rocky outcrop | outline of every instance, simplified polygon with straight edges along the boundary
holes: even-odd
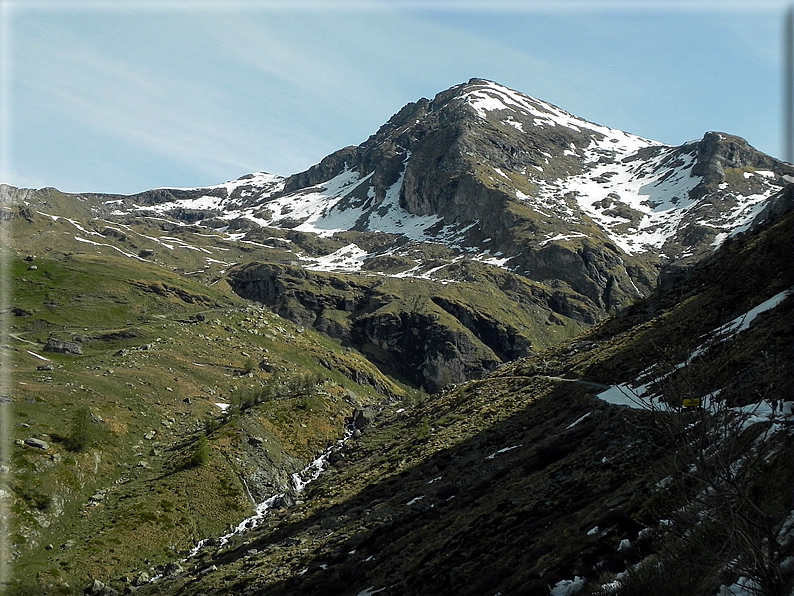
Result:
[[[285,182],[284,191],[289,192],[299,189],[320,184],[334,177],[342,172],[347,167],[351,169],[358,164],[359,159],[356,150],[355,146],[348,146],[331,154],[326,157],[318,164],[301,173],[295,174],[287,178]]]
[[[140,205],[157,205],[187,199],[191,199],[200,196],[198,191],[193,189],[176,189],[163,188],[159,189],[155,189],[129,196],[129,200]],[[226,197],[227,193],[226,188],[222,188],[203,189],[199,189],[201,195],[212,196],[222,198]]]
[[[532,288],[507,272],[490,278],[476,275],[473,269],[460,269],[460,276],[493,287],[487,303],[477,306],[463,299],[462,288],[456,288],[446,297],[444,287],[429,280],[391,279],[388,285],[379,278],[312,272],[289,265],[251,263],[230,270],[228,280],[231,286],[241,297],[265,303],[281,316],[331,335],[358,349],[377,365],[411,383],[435,391],[448,384],[482,376],[502,362],[529,354],[533,348],[530,318],[523,325],[511,318],[525,313],[524,308],[535,309],[547,319],[553,308],[552,303],[574,315],[595,319],[594,315],[572,301],[570,294],[538,291],[538,297],[532,294]],[[326,367],[337,370],[333,362]]]
[[[782,162],[760,152],[754,148],[743,138],[725,133],[715,132],[707,132],[697,146],[697,159],[691,170],[693,176],[703,176],[703,183],[707,185],[724,182],[726,171],[732,168],[748,168],[771,171],[781,171]]]
[[[514,328],[504,324],[491,314],[480,312],[463,302],[436,296],[432,298],[433,302],[449,313],[486,345],[492,349],[502,361],[513,360],[529,353],[532,347],[531,342]]]
[[[83,353],[81,345],[79,343],[60,340],[56,338],[49,338],[43,349],[45,352],[69,354],[72,355],[82,355]]]
[[[653,288],[656,281],[657,271],[651,266],[634,263],[631,275],[623,258],[614,246],[607,244],[600,245],[587,242],[582,242],[568,245],[551,243],[539,248],[530,248],[515,259],[532,279],[551,283],[563,281],[576,292],[588,298],[594,304],[605,312],[612,313],[636,301]],[[595,323],[592,319],[586,322]]]

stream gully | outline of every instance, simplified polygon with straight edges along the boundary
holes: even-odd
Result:
[[[328,457],[335,451],[342,447],[353,435],[353,425],[346,427],[344,436],[328,447],[317,457],[301,470],[291,475],[293,490],[274,495],[266,499],[257,505],[254,514],[240,522],[233,530],[217,539],[211,538],[200,540],[191,550],[187,556],[178,562],[185,563],[197,555],[203,547],[211,543],[221,547],[228,543],[231,538],[242,535],[247,531],[260,525],[270,510],[276,508],[278,503],[289,494],[298,496],[313,481],[319,477],[325,469]],[[162,573],[151,578],[150,583],[163,578]]]
[[[345,428],[345,435],[329,447],[303,469],[291,475],[293,487],[291,494],[296,495],[301,493],[309,484],[320,476],[325,468],[328,457],[342,446],[352,435],[352,427]],[[274,495],[266,499],[257,505],[254,514],[240,522],[232,531],[217,539],[219,546],[224,546],[232,537],[244,534],[246,530],[254,528],[259,525],[273,507],[289,493],[284,492]],[[204,539],[199,541],[182,562],[194,557],[205,545],[213,539]]]

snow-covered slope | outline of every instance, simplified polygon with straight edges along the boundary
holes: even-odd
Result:
[[[576,225],[586,216],[626,253],[669,251],[669,256],[684,256],[688,251],[673,246],[676,236],[692,224],[714,231],[713,247],[718,246],[727,236],[744,230],[763,207],[765,201],[791,180],[790,168],[755,151],[741,138],[709,132],[703,140],[673,147],[583,120],[552,105],[488,81],[480,81],[462,96],[483,120],[497,120],[527,135],[537,134],[539,129],[562,129],[585,134],[590,142],[584,147],[573,142],[562,151],[562,156],[578,159],[582,173],[561,175],[553,174],[553,161],[560,156],[544,150],[542,160],[511,174],[527,175],[537,186],[536,193],[528,194],[516,189],[516,197],[538,211]],[[697,168],[713,145],[727,145],[727,163],[719,165],[723,179],[715,188],[703,189],[706,172]],[[511,172],[493,168],[502,183],[510,183]]]

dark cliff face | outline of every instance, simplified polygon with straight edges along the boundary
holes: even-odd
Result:
[[[243,297],[269,304],[279,315],[298,323],[314,327],[355,347],[381,367],[413,384],[437,391],[447,384],[481,376],[494,368],[501,361],[480,339],[477,332],[484,334],[500,326],[498,320],[480,321],[474,331],[454,320],[444,320],[443,310],[423,307],[414,310],[400,304],[396,297],[380,291],[370,283],[361,285],[341,277],[307,272],[299,268],[275,265],[251,264],[233,272],[229,279],[232,288]],[[514,329],[501,325],[503,332],[490,334],[489,340],[498,351],[516,356],[528,353],[531,342]]]
[[[419,385],[432,392],[438,391],[448,384],[459,383],[466,379],[479,378],[494,369],[501,361],[482,347],[476,336],[466,330],[447,325],[436,313],[400,311],[398,312],[376,313],[358,318],[353,324],[350,335],[351,342],[359,348],[361,352],[397,376]]]

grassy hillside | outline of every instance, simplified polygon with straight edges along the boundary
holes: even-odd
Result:
[[[354,408],[405,393],[361,357],[330,340],[242,301],[222,282],[207,286],[154,265],[122,257],[75,254],[58,259],[12,260],[13,303],[9,318],[11,337],[2,354],[12,365],[11,420],[12,440],[10,485],[15,529],[9,539],[13,555],[13,593],[34,594],[77,592],[94,577],[110,577],[170,560],[199,539],[219,534],[252,512],[254,494],[283,492],[290,475],[340,435]],[[81,354],[48,352],[44,348],[54,338],[78,348]],[[195,458],[199,437],[206,437],[207,449],[198,466]],[[310,379],[298,389],[285,389],[285,379]],[[24,443],[31,438],[45,441],[46,450]],[[216,403],[232,404],[225,413]],[[263,396],[255,406],[251,396]]]

